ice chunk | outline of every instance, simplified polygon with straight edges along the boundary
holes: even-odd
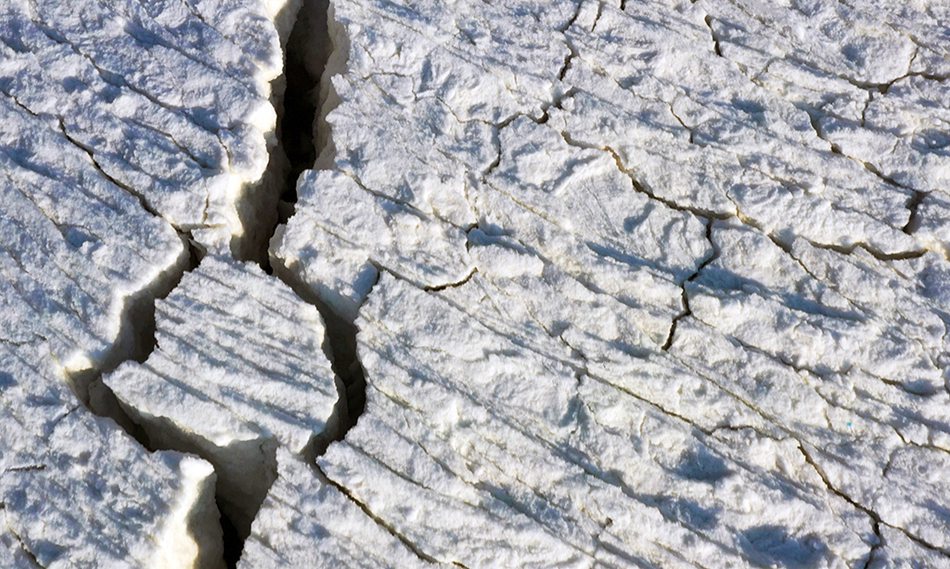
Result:
[[[156,307],[156,348],[144,363],[127,362],[104,378],[130,416],[143,427],[152,443],[161,448],[186,448],[210,459],[218,475],[223,508],[246,535],[259,504],[276,475],[276,449],[279,445],[297,454],[312,455],[319,440],[326,444],[334,435],[340,418],[336,411],[339,397],[335,376],[324,353],[324,326],[317,309],[303,302],[287,286],[254,265],[208,256]]]

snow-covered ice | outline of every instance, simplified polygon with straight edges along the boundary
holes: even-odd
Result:
[[[242,198],[243,192],[266,194],[261,181],[270,158],[275,118],[269,82],[280,74],[282,57],[276,21],[279,3],[235,2],[230,11],[216,3],[42,2],[13,0],[0,9],[0,275],[0,497],[2,566],[81,567],[223,567],[221,530],[215,499],[216,472],[206,460],[180,453],[148,451],[111,421],[93,416],[86,407],[102,412],[111,402],[97,375],[148,348],[148,315],[152,299],[170,291],[189,264],[189,240],[203,250],[244,251],[251,228],[236,220],[259,200]]]
[[[15,0],[0,16],[0,205],[0,362],[0,565],[18,567],[136,566],[217,567],[224,561],[219,509],[244,539],[241,569],[265,567],[950,567],[950,114],[950,11],[940,3],[857,0],[565,0],[453,1],[329,0],[327,30],[313,28],[304,57],[319,58],[324,32],[333,44],[319,90],[289,95],[314,99],[317,160],[291,181],[276,122],[283,94],[282,62],[298,10],[317,10],[319,1],[211,0],[100,3]],[[295,201],[281,206],[289,219],[274,230],[282,185],[296,187]]]
[[[282,1],[245,0],[214,2],[206,0],[156,3],[37,0],[12,0],[6,4],[0,22],[4,103],[57,129],[59,137],[88,153],[103,177],[139,196],[145,206],[178,229],[191,231],[204,248],[243,250],[259,216],[268,214],[253,210],[258,203],[267,203],[266,188],[260,188],[275,139],[275,111],[270,101],[273,82],[282,71],[282,55],[275,20],[288,35],[287,13],[294,10]]]
[[[275,278],[267,275],[255,265],[207,257],[194,271],[187,273],[169,296],[156,302],[156,348],[144,363],[127,362],[102,379],[129,415],[143,428],[154,446],[192,450],[211,461],[218,475],[219,502],[237,528],[248,531],[259,504],[277,474],[276,450],[279,445],[299,455],[311,455],[320,440],[323,446],[335,435],[340,419],[334,412],[339,398],[335,375],[323,354],[324,332],[320,314]]]

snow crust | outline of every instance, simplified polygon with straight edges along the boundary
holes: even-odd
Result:
[[[455,1],[331,0],[328,17],[333,50],[326,67],[315,129],[320,156],[299,179],[291,217],[260,250],[275,222],[285,165],[276,129],[285,46],[302,2],[278,0],[11,1],[0,16],[0,567],[222,567],[224,547],[218,507],[246,538],[238,567],[950,567],[950,195],[949,11],[938,2],[797,0]]]
[[[104,177],[138,196],[148,209],[182,231],[191,231],[204,248],[215,250],[233,248],[243,252],[241,240],[256,229],[248,226],[251,204],[246,200],[250,186],[260,183],[268,164],[276,120],[269,84],[282,72],[282,50],[274,21],[286,2],[196,0],[154,3],[39,0],[12,0],[0,20],[4,103],[57,129],[59,138],[87,152]]]
[[[300,177],[296,213],[272,241],[272,259],[297,275],[341,315],[357,318],[359,357],[367,377],[366,411],[346,437],[317,458],[318,470],[421,562],[469,567],[724,566],[838,567],[948,565],[950,522],[946,516],[948,433],[946,199],[945,98],[947,14],[929,5],[858,2],[621,2],[465,4],[432,1],[403,6],[368,0],[332,4],[337,67],[324,110],[330,141],[313,170]],[[262,521],[254,530],[259,542],[302,543],[314,530],[290,531]],[[363,530],[346,525],[318,535],[365,553]],[[338,516],[319,491],[310,520]],[[322,555],[316,546],[288,548],[288,561]],[[277,509],[299,517],[301,509],[269,503],[264,512]]]
[[[127,362],[103,379],[133,420],[144,428],[151,442],[161,448],[189,448],[210,460],[219,476],[218,490],[223,507],[238,528],[248,532],[255,512],[276,474],[275,450],[278,445],[298,454],[312,453],[317,437],[332,438],[339,419],[334,413],[338,399],[335,375],[323,354],[324,326],[316,309],[300,300],[284,285],[254,265],[207,256],[194,271],[187,273],[170,295],[156,303],[156,348],[144,363]]]
[[[252,227],[240,219],[255,202],[243,194],[266,194],[261,181],[275,143],[270,81],[282,72],[280,33],[290,33],[282,2],[73,2],[13,0],[0,11],[0,303],[0,567],[223,567],[221,530],[215,500],[216,473],[208,462],[176,452],[149,452],[112,421],[93,416],[111,403],[97,376],[148,348],[148,314],[152,300],[173,288],[189,263],[190,249],[245,252]]]

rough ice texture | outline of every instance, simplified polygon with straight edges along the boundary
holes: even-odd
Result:
[[[173,288],[189,260],[186,238],[213,250],[243,249],[251,226],[240,220],[257,202],[246,194],[262,194],[259,184],[270,157],[275,119],[269,82],[280,74],[282,57],[276,20],[284,2],[120,2],[11,0],[0,11],[0,567],[222,567],[222,539],[215,499],[216,474],[209,462],[176,452],[148,452],[112,421],[95,417],[87,410],[106,403],[96,376],[147,348],[150,300]]]
[[[317,565],[362,568],[394,567],[409,568],[426,566],[390,532],[371,518],[339,488],[330,483],[312,464],[307,464],[281,448],[277,453],[279,478],[271,489],[254,523],[253,533],[246,543],[239,567],[244,568],[269,567],[289,567],[312,563]]]
[[[504,2],[333,0],[329,16],[334,51],[327,66],[317,163],[298,180],[295,213],[269,244],[274,273],[333,311],[339,335],[353,322],[366,388],[365,412],[345,437],[324,449],[346,406],[328,363],[320,316],[275,278],[225,256],[253,257],[279,155],[273,131],[282,51],[298,3],[256,0],[132,2],[16,0],[0,14],[0,283],[0,565],[15,567],[218,567],[223,563],[215,497],[247,539],[241,568],[313,566],[610,567],[950,567],[950,262],[950,129],[947,117],[950,13],[939,2],[795,0],[767,3],[748,0],[510,0]],[[75,399],[104,410],[114,401],[156,446],[182,448],[207,458],[148,451]],[[157,306],[154,349],[141,319],[143,305],[174,288]],[[211,253],[187,276],[187,238]],[[150,356],[95,378],[145,348]]]
[[[254,514],[276,473],[275,450],[279,445],[299,454],[312,454],[315,440],[332,438],[338,418],[334,413],[338,397],[334,373],[323,353],[324,328],[316,308],[303,302],[285,285],[254,265],[208,256],[194,271],[187,273],[169,296],[156,302],[156,348],[144,363],[127,362],[103,379],[133,420],[144,428],[152,443],[160,448],[188,448],[210,459],[218,474],[222,506],[239,527],[249,528]]]
[[[950,566],[950,407],[948,337],[950,290],[948,172],[946,9],[925,3],[684,1],[446,3],[361,0],[331,6],[332,84],[323,110],[330,135],[314,170],[299,179],[297,212],[272,242],[271,255],[342,316],[357,319],[359,356],[367,378],[366,410],[355,427],[317,459],[316,488],[291,490],[300,474],[282,471],[252,537],[255,566],[291,564],[343,555],[394,559],[393,542],[368,538],[365,524],[326,524],[343,515],[328,482],[423,563],[478,567],[704,566],[873,567]]]
[[[170,452],[150,454],[111,422],[91,416],[75,399],[61,377],[56,377],[45,362],[46,348],[37,342],[28,350],[0,348],[0,389],[0,522],[0,543],[12,546],[13,567],[112,567],[123,568],[158,567],[219,567],[221,558],[221,530],[215,526],[218,514],[214,504],[215,474],[209,464],[197,458]]]
[[[260,182],[268,164],[276,117],[271,101],[271,83],[282,71],[282,54],[274,21],[285,2],[240,1],[216,2],[190,0],[158,3],[37,0],[12,0],[0,16],[0,87],[6,105],[17,105],[20,113],[35,115],[57,130],[60,138],[87,152],[104,177],[138,195],[147,208],[181,230],[191,230],[204,247],[216,250],[227,249],[234,237],[236,250],[243,250],[239,240],[257,229],[250,225],[254,212],[251,186]]]

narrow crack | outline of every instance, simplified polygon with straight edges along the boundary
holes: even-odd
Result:
[[[724,57],[722,52],[720,43],[712,24],[713,20],[712,16],[707,14],[704,18],[704,21],[709,30],[714,46],[714,53],[720,57]]]
[[[162,215],[150,204],[145,196],[128,185],[116,179],[105,171],[96,157],[92,149],[69,134],[68,130],[62,117],[57,117],[58,126],[64,138],[74,146],[84,152],[89,158],[99,174],[114,185],[120,188],[128,193],[136,199],[142,208],[150,214],[158,218],[162,218]]]
[[[910,540],[925,548],[950,558],[950,552],[923,539],[913,534],[905,528],[885,522],[876,512],[863,505],[835,487],[831,482],[824,471],[813,458],[803,444],[799,441],[798,448],[805,460],[817,474],[829,491],[843,499],[857,509],[863,512],[871,518],[873,530],[879,543],[873,545],[864,568],[868,567],[875,553],[884,546],[884,540],[879,530],[882,525],[889,527],[901,532]]]
[[[860,165],[882,181],[892,186],[906,190],[912,190],[914,189],[881,172],[876,166],[857,157],[844,153],[839,145],[828,138],[822,131],[820,122],[822,117],[824,116],[820,110],[811,106],[800,104],[795,106],[808,115],[810,124],[817,137],[829,145],[830,151],[834,154],[844,157]],[[908,209],[912,208],[909,204]],[[867,109],[865,106],[865,113]]]
[[[453,288],[458,288],[468,283],[475,275],[478,271],[477,267],[473,267],[468,274],[458,281],[435,286],[427,286],[423,288],[424,291],[429,292],[438,292]]]
[[[876,551],[884,545],[884,541],[880,531],[881,519],[877,513],[859,503],[846,494],[837,489],[830,481],[822,468],[818,465],[802,443],[799,441],[797,446],[805,461],[813,470],[818,476],[829,491],[847,502],[855,508],[866,514],[872,520],[872,529],[876,538],[876,543],[872,544],[868,557],[864,565],[864,568],[868,567]]]
[[[7,473],[14,472],[31,472],[42,471],[46,469],[46,465],[42,464],[31,464],[29,465],[22,465],[5,468],[3,472]]]
[[[397,531],[396,528],[378,516],[365,504],[359,500],[344,486],[338,483],[326,475],[326,474],[315,461],[312,465],[316,475],[322,482],[335,488],[351,502],[357,506],[370,519],[397,539],[410,551],[421,560],[427,563],[435,564],[439,564],[438,560],[430,556],[416,547],[412,540]]]
[[[686,206],[659,196],[638,180],[631,170],[626,168],[618,152],[609,146],[598,146],[586,143],[573,138],[567,131],[560,131],[561,136],[568,145],[580,148],[597,150],[609,153],[614,160],[618,169],[631,180],[633,186],[636,191],[645,195],[651,199],[663,204],[671,209],[681,212],[689,213],[697,217],[709,219],[725,220],[738,217],[733,214],[726,214],[691,206]]]
[[[712,247],[712,251],[709,256],[704,259],[696,269],[682,284],[682,297],[683,311],[676,315],[672,320],[668,336],[666,341],[662,347],[662,351],[669,351],[672,346],[679,321],[691,315],[692,313],[689,302],[688,288],[688,284],[696,280],[704,269],[718,258],[721,253],[718,247],[712,239],[712,229],[714,221],[712,218],[706,218],[706,224],[705,237]]]

